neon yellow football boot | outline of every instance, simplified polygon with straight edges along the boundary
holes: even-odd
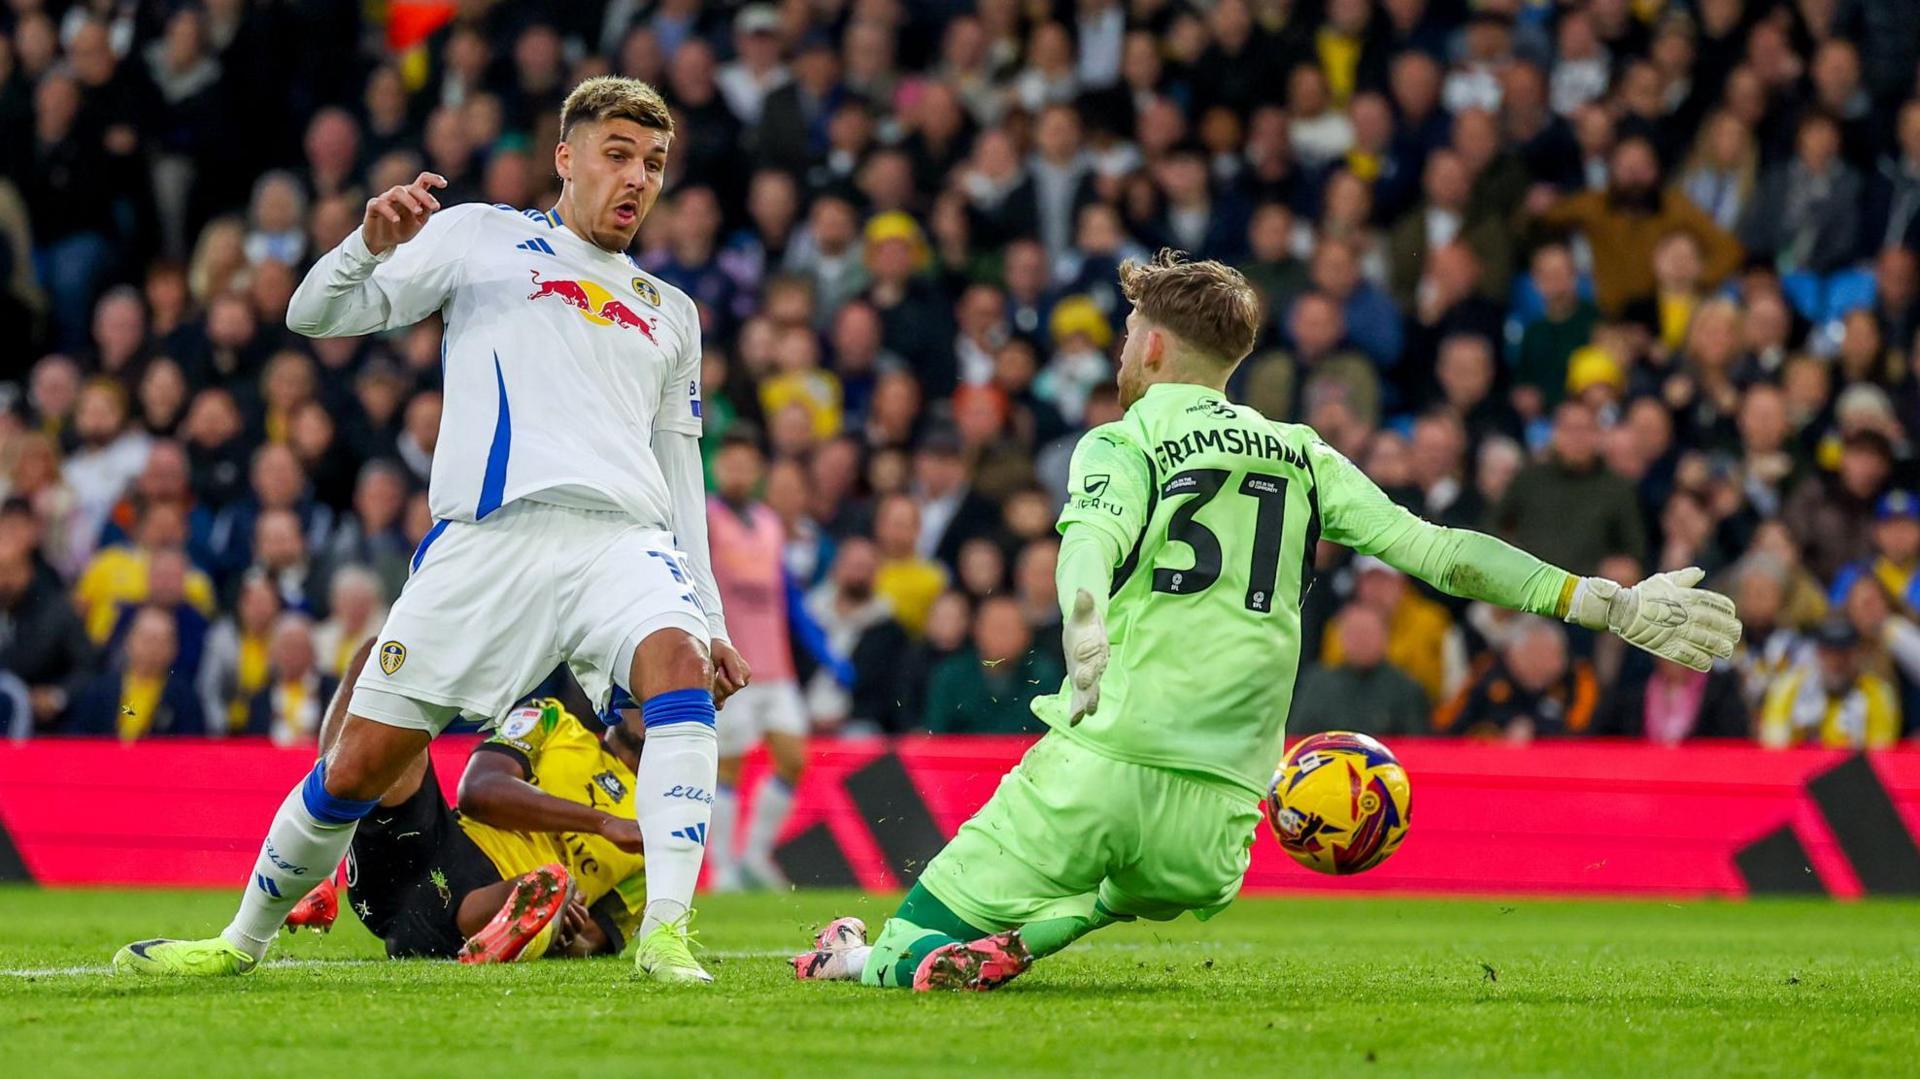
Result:
[[[123,947],[113,956],[112,964],[115,974],[201,977],[234,976],[248,973],[257,966],[258,960],[219,937],[194,941],[155,939],[137,941]]]
[[[639,973],[656,981],[681,984],[711,984],[715,979],[694,959],[689,946],[695,934],[689,927],[691,913],[676,921],[661,923],[638,941],[635,952],[635,966]]]

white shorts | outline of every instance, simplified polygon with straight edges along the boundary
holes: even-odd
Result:
[[[392,608],[353,692],[350,713],[392,725],[438,732],[461,713],[490,724],[561,664],[566,661],[595,705],[604,708],[614,680],[625,683],[638,642],[659,629],[682,629],[704,643],[709,633],[684,559],[669,533],[639,525],[624,514],[516,500],[477,523],[441,521],[416,553],[412,573]]]
[[[724,758],[742,756],[759,743],[767,733],[781,733],[804,737],[810,729],[807,707],[797,683],[790,681],[752,682],[728,698],[715,718],[719,755]]]

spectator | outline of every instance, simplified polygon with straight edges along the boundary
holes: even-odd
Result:
[[[934,671],[966,645],[973,616],[972,604],[963,592],[955,590],[942,593],[930,607],[922,636],[912,637],[897,621],[880,623],[862,636],[853,656],[856,672],[852,722],[855,729],[877,729],[891,734],[923,729],[928,688]]]
[[[1304,666],[1288,722],[1289,734],[1300,735],[1331,730],[1350,730],[1385,737],[1427,733],[1430,702],[1421,686],[1387,659],[1389,633],[1388,622],[1376,608],[1357,602],[1350,605],[1334,620],[1339,628],[1325,639],[1330,642],[1337,636],[1341,663]]]
[[[1806,113],[1798,125],[1793,159],[1771,168],[1764,177],[1740,227],[1740,239],[1753,253],[1773,259],[1783,275],[1801,271],[1824,275],[1840,268],[1855,252],[1859,229],[1859,212],[1863,191],[1859,175],[1840,157],[1841,133],[1833,117],[1818,111]]]
[[[1679,180],[1681,191],[1719,227],[1730,232],[1739,228],[1756,187],[1758,156],[1752,133],[1738,117],[1730,112],[1720,111],[1709,117],[1703,125]]]
[[[948,574],[941,564],[920,555],[918,549],[924,532],[921,512],[913,499],[897,493],[883,497],[874,512],[873,533],[880,557],[874,586],[877,593],[889,602],[896,617],[909,633],[917,637],[926,627],[928,615],[934,600],[945,590]]]
[[[387,610],[381,579],[374,571],[362,565],[349,564],[343,566],[332,575],[329,587],[329,617],[311,629],[311,645],[317,657],[317,669],[323,675],[337,680],[343,676],[354,652],[364,643],[378,633],[386,618]]]
[[[318,670],[310,620],[299,613],[285,613],[274,622],[269,647],[268,662],[271,676],[266,687],[253,694],[248,704],[247,734],[268,736],[277,745],[312,744],[317,738],[321,720],[339,680]]]
[[[955,569],[961,547],[972,538],[992,537],[1000,517],[997,507],[971,490],[969,470],[957,432],[941,430],[927,434],[914,458],[914,495],[920,507],[920,530],[914,549],[922,556],[936,559],[950,570]]]
[[[53,729],[70,704],[80,696],[93,671],[94,647],[72,607],[58,590],[36,574],[31,550],[15,543],[0,544],[0,670],[17,677],[26,687],[31,716],[24,729],[45,731]]]
[[[1630,659],[1619,681],[1608,690],[1593,720],[1593,734],[1639,738],[1657,745],[1673,746],[1691,738],[1742,738],[1748,736],[1748,712],[1741,695],[1740,680],[1734,672],[1718,667],[1709,672],[1699,672],[1664,659],[1643,659],[1636,653]]]
[[[176,671],[191,680],[197,677],[210,625],[210,618],[187,597],[188,583],[194,571],[185,553],[177,548],[159,548],[152,553],[147,565],[148,579],[145,599],[138,604],[122,603],[106,645],[108,652],[117,650],[138,610],[158,608],[174,620],[177,649],[174,665]]]
[[[1850,435],[1844,440],[1836,472],[1807,477],[1789,497],[1780,517],[1804,554],[1809,569],[1822,580],[1831,580],[1848,564],[1867,558],[1870,553],[1870,526],[1876,503],[1885,488],[1892,466],[1892,450],[1883,434],[1864,430]]]
[[[941,662],[933,671],[928,690],[924,724],[931,732],[953,734],[1011,734],[1035,732],[1045,729],[1028,707],[1034,699],[1057,689],[1065,675],[1062,666],[1033,647],[1032,634],[1015,600],[996,596],[983,602],[975,619],[971,645]]]
[[[337,565],[358,564],[369,568],[377,577],[382,595],[397,595],[409,572],[413,549],[406,536],[402,521],[407,492],[405,473],[391,461],[373,460],[363,465],[354,489],[351,511],[334,531],[327,559]]]
[[[1704,281],[1712,287],[1737,270],[1742,254],[1739,243],[1677,190],[1662,187],[1659,161],[1652,145],[1644,138],[1632,137],[1622,140],[1610,153],[1606,190],[1584,192],[1555,201],[1536,192],[1527,202],[1551,228],[1570,230],[1586,238],[1593,254],[1596,301],[1602,313],[1616,317],[1633,301],[1650,296],[1654,290],[1652,249],[1660,237],[1679,230],[1694,235],[1705,255]]]
[[[1861,218],[1863,223],[1862,246],[1870,251],[1897,248],[1920,251],[1920,100],[1909,100],[1897,113],[1894,143],[1880,159],[1867,180]]]
[[[1901,730],[1901,706],[1893,687],[1882,677],[1863,669],[1861,642],[1856,628],[1841,618],[1823,623],[1815,638],[1813,662],[1794,667],[1770,686],[1759,716],[1759,738],[1762,745],[1775,748],[1801,744],[1813,744],[1831,748],[1881,748],[1893,744]]]
[[[1358,255],[1351,241],[1327,240],[1315,248],[1310,274],[1313,286],[1339,305],[1345,318],[1349,338],[1383,373],[1392,371],[1398,365],[1404,337],[1399,313],[1386,293],[1361,277],[1359,270]]]
[[[250,705],[254,695],[267,687],[270,676],[270,646],[272,629],[282,612],[279,594],[263,573],[249,573],[243,580],[232,614],[222,620],[210,631],[196,687],[208,725],[206,732],[214,736],[244,732],[250,719]]]
[[[1593,672],[1585,660],[1568,660],[1565,631],[1557,624],[1532,616],[1521,616],[1499,652],[1479,659],[1475,676],[1434,715],[1434,727],[1439,732],[1501,738],[1513,744],[1526,744],[1538,737],[1586,734],[1592,726],[1598,689]]]
[[[111,669],[95,678],[73,703],[65,733],[113,736],[129,742],[155,736],[175,735],[198,736],[205,730],[200,707],[189,679],[173,670],[177,647],[172,617],[157,608],[144,608],[135,615],[120,652],[113,658]]]
[[[111,380],[95,379],[82,388],[74,414],[74,431],[80,443],[61,470],[67,484],[72,488],[82,528],[96,535],[122,490],[143,469],[151,440],[129,423],[127,400],[123,389]]]
[[[1363,556],[1354,562],[1353,602],[1346,611],[1364,605],[1387,621],[1386,660],[1413,679],[1433,704],[1443,700],[1466,674],[1465,641],[1444,607],[1413,590],[1402,572],[1372,556]],[[1321,663],[1330,667],[1343,664],[1345,637],[1340,628],[1345,611],[1333,619],[1322,644]]]
[[[1578,292],[1578,281],[1572,253],[1562,244],[1548,244],[1536,250],[1532,262],[1531,283],[1541,296],[1543,309],[1539,317],[1527,323],[1520,338],[1515,374],[1515,408],[1528,420],[1540,418],[1558,404],[1565,392],[1568,362],[1574,352],[1591,342],[1599,311]]]
[[[1647,548],[1645,529],[1633,487],[1605,468],[1598,456],[1600,430],[1593,409],[1582,403],[1567,400],[1556,409],[1551,443],[1545,459],[1526,467],[1515,478],[1492,516],[1495,529],[1510,541],[1549,562],[1577,573],[1591,573],[1604,556],[1616,553],[1639,555]]]
[[[1503,298],[1508,266],[1511,260],[1509,231],[1502,217],[1491,216],[1469,221],[1470,176],[1459,154],[1443,149],[1427,158],[1423,183],[1423,202],[1395,225],[1392,238],[1392,274],[1394,299],[1402,309],[1413,309],[1419,301],[1416,291],[1423,275],[1422,269],[1430,252],[1462,242],[1472,251],[1483,269],[1482,291]]]
[[[860,669],[856,653],[864,638],[878,627],[889,626],[895,639],[901,637],[897,624],[893,623],[890,603],[874,591],[879,562],[878,553],[873,543],[857,536],[844,542],[837,550],[827,579],[805,595],[806,610],[825,633],[827,646],[834,655],[856,658],[855,669]],[[848,721],[853,715],[853,690],[844,686],[824,668],[817,670],[806,686],[809,712],[817,723],[832,729]],[[896,641],[905,648],[904,638]]]
[[[6,446],[4,475],[0,475],[0,488],[4,488],[4,500],[14,503],[34,518],[43,535],[42,552],[64,577],[73,575],[93,552],[95,535],[88,532],[75,494],[63,476],[60,453],[55,438],[39,431],[23,431],[13,436]]]
[[[73,597],[93,641],[103,645],[111,635],[123,608],[145,605],[150,595],[152,557],[159,551],[182,548],[188,538],[185,513],[178,503],[156,502],[140,509],[131,543],[104,548],[91,559],[75,584]],[[182,586],[182,597],[203,615],[211,618],[216,606],[213,582],[200,569],[188,566]]]
[[[303,613],[324,615],[326,609],[323,585],[324,574],[309,560],[306,537],[295,514],[286,509],[269,509],[256,519],[252,546],[254,559],[250,569],[264,574],[275,587],[285,608]]]

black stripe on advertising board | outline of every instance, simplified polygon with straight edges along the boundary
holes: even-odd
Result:
[[[1920,895],[1920,849],[1902,821],[1889,793],[1879,780],[1865,754],[1858,754],[1808,781],[1807,788],[1857,876],[1866,895]]]
[[[869,829],[901,887],[910,886],[930,859],[947,843],[899,756],[889,751],[848,775],[842,784]]]
[[[1736,852],[1734,861],[1750,893],[1757,895],[1828,895],[1825,884],[1812,868],[1807,852],[1789,825],[1784,824]]]
[[[805,887],[838,888],[858,888],[860,883],[830,828],[824,822],[813,825],[779,846],[774,855],[775,860],[792,884]]]

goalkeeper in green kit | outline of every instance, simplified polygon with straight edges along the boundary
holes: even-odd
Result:
[[[1357,468],[1305,426],[1275,422],[1223,396],[1228,377],[1253,345],[1261,316],[1255,294],[1240,273],[1217,262],[1185,262],[1167,251],[1149,263],[1122,266],[1121,287],[1132,305],[1118,376],[1123,418],[1087,432],[1074,453],[1057,573],[1068,676],[1057,694],[1034,701],[1033,710],[1051,728],[933,860],[871,946],[858,918],[835,920],[794,963],[798,977],[917,989],[992,989],[1087,933],[1118,921],[1213,916],[1241,890],[1267,784],[1282,753],[1285,724],[1300,657],[1300,602],[1312,581],[1315,544],[1324,538],[1376,557],[1447,592],[1617,633],[1631,643],[1700,671],[1731,653],[1740,633],[1730,599],[1695,587],[1698,568],[1656,575],[1634,587],[1572,575],[1488,535],[1429,524],[1392,502]]]

